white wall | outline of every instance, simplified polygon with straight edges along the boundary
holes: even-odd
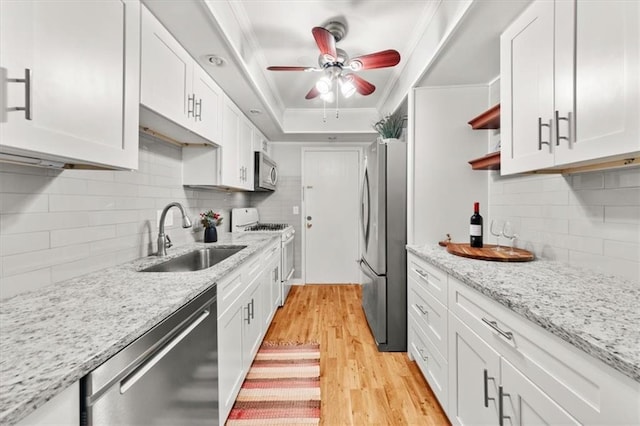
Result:
[[[467,122],[487,109],[489,105],[489,93],[487,85],[416,88],[411,95],[409,109],[409,126],[413,129],[409,142],[409,149],[408,240],[410,244],[435,244],[450,234],[453,242],[469,242],[469,219],[473,212],[473,202],[479,202],[482,216],[486,218],[488,209],[487,202],[487,176],[485,171],[473,171],[467,161],[487,154],[487,130],[472,130]]]
[[[182,186],[181,149],[141,135],[140,146],[139,170],[131,172],[123,171],[53,170],[0,163],[0,298],[4,298],[148,255],[156,251],[157,225],[157,212],[173,200],[184,204],[195,227],[182,230],[179,211],[173,207],[173,225],[165,228],[175,245],[201,239],[203,231],[199,223],[199,213],[209,209],[223,212],[224,221],[221,230],[229,230],[230,208],[248,206],[248,194],[189,189]]]

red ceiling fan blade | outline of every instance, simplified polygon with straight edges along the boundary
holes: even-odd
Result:
[[[360,77],[355,74],[348,74],[345,76],[352,80],[352,84],[353,83],[357,92],[362,95],[365,96],[372,94],[376,90],[375,86],[366,80]]]
[[[315,98],[321,94],[315,86],[306,94],[305,99],[311,99]]]
[[[336,61],[337,55],[334,36],[330,32],[324,28],[320,27],[315,27],[311,30],[313,35],[321,54],[325,55],[330,56],[332,61]]]
[[[310,69],[314,69],[309,67],[295,66],[269,66],[268,68],[267,66],[267,70],[274,71],[306,71]]]
[[[395,50],[390,49],[374,53],[353,58],[349,61],[348,66],[355,71],[380,68],[391,67],[397,65],[400,61],[400,54]]]

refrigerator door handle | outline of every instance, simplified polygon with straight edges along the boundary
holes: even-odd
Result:
[[[362,187],[361,200],[361,219],[362,233],[364,240],[365,245],[364,250],[367,250],[369,241],[370,225],[370,186],[369,181],[368,172],[365,164],[365,170]]]

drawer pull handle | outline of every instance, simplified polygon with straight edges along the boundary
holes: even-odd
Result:
[[[415,269],[415,272],[424,279],[428,281],[428,274],[423,271],[419,269]]]
[[[419,354],[420,352],[421,357],[425,362],[428,361],[428,356],[424,354],[424,349],[420,348],[419,350],[418,348]]]
[[[493,377],[489,377],[488,374],[488,370],[484,368],[484,407],[488,408],[489,406],[489,401],[491,400],[492,401],[496,399],[488,396],[488,384],[489,380],[491,380],[495,382],[495,380]]]
[[[423,306],[417,304],[415,305],[418,310],[419,310],[421,314],[427,316],[429,312],[425,310]]]
[[[504,331],[500,329],[496,321],[490,321],[483,317],[482,321],[488,325],[497,332],[504,337],[509,340],[513,340],[513,333],[510,331]]]
[[[504,413],[504,404],[503,399],[505,396],[507,397],[511,396],[507,393],[504,393],[503,388],[502,386],[499,386],[499,393],[498,397],[499,401],[499,426],[504,426],[504,419],[508,419],[512,418],[509,416],[505,416]]]

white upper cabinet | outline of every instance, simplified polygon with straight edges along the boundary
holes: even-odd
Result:
[[[558,1],[554,2],[540,0],[531,4],[502,35],[501,40],[501,171],[503,175],[549,168],[561,168],[630,157],[640,154],[640,85],[640,32],[640,2],[622,0]]]
[[[222,152],[220,165],[221,171],[221,180],[218,185],[224,187],[228,187],[245,190],[253,190],[253,163],[252,134],[254,130],[252,125],[249,121],[233,102],[227,98],[224,103],[222,118]]]
[[[147,8],[142,9],[142,35],[141,88],[140,102],[142,106],[194,133],[193,136],[181,129],[172,129],[166,122],[158,121],[156,117],[143,112],[141,123],[181,142],[201,143],[206,141],[221,144],[221,109],[223,93],[214,81],[194,60],[169,32],[151,13]]]
[[[0,152],[23,157],[25,162],[38,163],[37,159],[70,164],[81,164],[120,169],[136,169],[138,165],[138,125],[140,66],[140,3],[136,0],[114,0],[94,2],[4,1],[0,2],[0,67],[3,91],[0,120],[1,141]]]

